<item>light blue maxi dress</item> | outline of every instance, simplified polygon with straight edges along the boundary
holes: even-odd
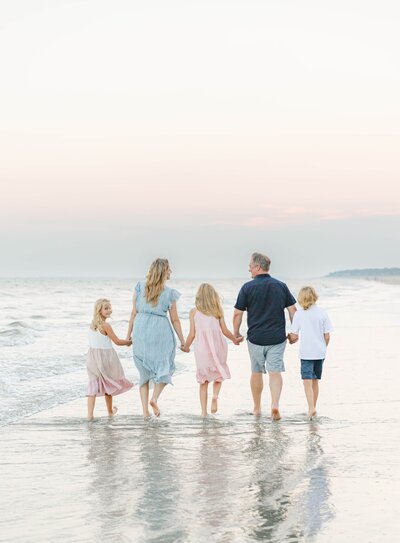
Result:
[[[136,309],[137,313],[134,323],[132,339],[133,343],[133,354],[134,362],[139,372],[140,386],[150,381],[157,383],[172,383],[171,378],[175,370],[175,362],[176,343],[175,334],[167,314],[173,302],[179,299],[181,293],[166,286],[161,294],[156,307],[146,302],[145,295],[145,283],[140,282],[135,286],[136,298]]]

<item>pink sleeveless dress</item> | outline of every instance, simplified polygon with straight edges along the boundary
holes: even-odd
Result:
[[[194,349],[197,371],[196,378],[199,383],[218,381],[222,381],[231,377],[229,369],[227,365],[227,358],[228,348],[226,340],[222,333],[218,319],[212,316],[208,316],[196,310],[194,318],[196,334],[195,338]]]

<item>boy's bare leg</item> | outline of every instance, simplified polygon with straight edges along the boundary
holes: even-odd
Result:
[[[150,401],[150,406],[152,407],[154,414],[156,417],[160,416],[160,411],[157,402],[160,395],[166,385],[166,383],[156,383],[154,387],[153,393],[152,397]]]
[[[150,417],[149,408],[148,409],[149,397],[149,384],[148,382],[146,383],[140,387],[140,395],[142,406],[143,412],[143,416],[146,418]]]
[[[92,420],[93,420],[94,408],[95,406],[96,396],[88,396],[87,399],[87,410],[88,412],[87,417],[89,421]]]
[[[274,420],[280,420],[279,403],[281,393],[283,384],[282,376],[280,372],[269,372],[269,384],[271,395],[271,415]]]
[[[318,379],[313,379],[312,382],[313,393],[314,405],[314,409],[316,409],[316,406],[319,394],[319,383]]]
[[[218,398],[222,383],[221,381],[214,381],[213,384],[213,395],[211,405],[211,413],[215,414],[218,410]]]
[[[256,417],[261,415],[261,398],[264,384],[263,381],[263,373],[252,373],[251,376],[250,382],[254,405],[253,413]]]
[[[202,410],[201,416],[203,417],[207,417],[207,411],[208,391],[208,384],[210,384],[206,381],[205,383],[201,383],[200,385],[199,394],[201,406],[201,412]]]
[[[308,405],[308,417],[311,419],[316,413],[314,402],[313,384],[313,380],[309,379],[303,379],[303,383]]]

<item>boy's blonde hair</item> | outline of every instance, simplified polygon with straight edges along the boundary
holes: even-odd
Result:
[[[298,296],[298,302],[303,309],[306,310],[308,309],[317,302],[318,298],[318,296],[314,288],[310,286],[305,286],[300,289]]]
[[[163,292],[170,268],[169,263],[167,259],[157,258],[151,265],[148,272],[146,280],[145,289],[145,298],[148,303],[156,307],[161,294]]]
[[[197,310],[206,315],[215,317],[215,318],[219,319],[223,318],[224,315],[220,298],[218,294],[212,285],[206,283],[202,283],[199,288],[196,295],[195,304]]]
[[[102,308],[103,310],[104,305],[109,304],[111,303],[109,299],[101,298],[96,301],[94,306],[94,310],[92,322],[90,327],[94,331],[98,331],[96,330],[102,331],[102,326],[104,323],[104,319],[101,314]]]

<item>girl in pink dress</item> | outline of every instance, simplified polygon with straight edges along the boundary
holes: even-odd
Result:
[[[109,416],[113,416],[118,409],[112,405],[113,401],[113,396],[125,392],[131,388],[133,384],[125,378],[125,374],[120,361],[116,352],[112,346],[112,341],[117,345],[131,346],[131,340],[121,340],[115,334],[112,328],[106,321],[112,314],[111,302],[107,299],[98,299],[95,304],[93,318],[89,333],[89,349],[87,357],[87,369],[89,381],[87,393],[88,403],[88,420],[93,420],[93,415],[95,404],[96,396],[104,396]]]
[[[182,350],[189,353],[191,343],[195,340],[194,350],[197,370],[196,377],[200,387],[200,401],[203,418],[207,416],[208,384],[213,381],[213,392],[211,406],[211,413],[216,413],[218,409],[218,396],[222,385],[222,381],[231,377],[227,362],[227,355],[228,349],[225,337],[231,340],[234,344],[239,345],[244,337],[236,338],[228,329],[225,323],[223,311],[219,295],[210,284],[201,284],[196,295],[195,308],[190,311],[190,331]]]

